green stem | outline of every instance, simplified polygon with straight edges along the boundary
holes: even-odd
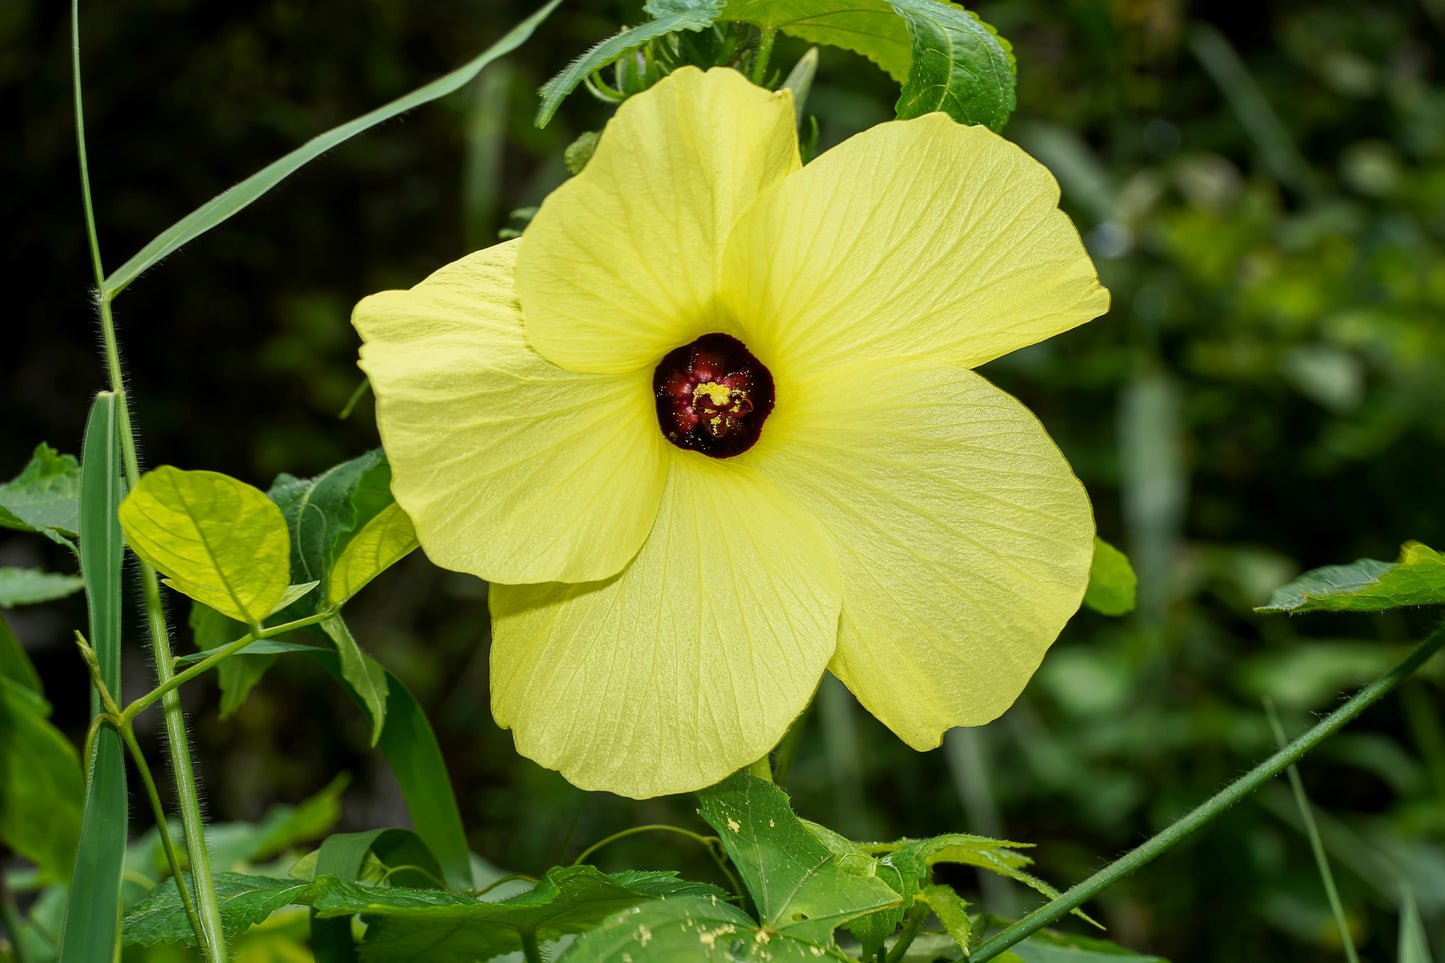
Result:
[[[129,704],[120,717],[123,722],[130,722],[141,712],[182,685],[203,674],[223,661],[238,653],[256,641],[282,634],[323,621],[335,613],[334,609],[329,609],[324,612],[248,634],[216,650],[208,657],[175,675],[148,693]]]
[[[716,837],[706,837],[682,828],[665,824],[649,824],[624,830],[607,837],[584,850],[574,861],[572,865],[580,865],[589,856],[603,847],[621,839],[644,832],[657,831],[671,832],[697,841],[707,850],[722,873],[726,876],[733,891],[740,896],[745,895],[745,890],[735,875],[728,867],[726,854],[721,845],[721,841]]]
[[[1359,963],[1359,957],[1353,943],[1348,921],[1336,887],[1334,879],[1314,817],[1297,767],[1291,764],[1286,771],[1326,893],[1346,956],[1350,963]],[[1272,700],[1266,697],[1265,706],[1269,721],[1277,743],[1283,748],[1287,743],[1286,736],[1278,717]]]
[[[983,963],[1065,915],[1112,884],[1151,861],[1294,762],[1400,683],[1445,645],[1445,626],[1430,635],[1395,669],[1361,689],[1357,694],[1286,747],[1278,751],[1239,779],[1158,834],[1116,861],[1015,923],[981,945],[967,960],[971,963]]]
[[[775,39],[776,29],[772,27],[763,27],[759,44],[756,52],[752,71],[751,80],[755,85],[762,86],[766,79],[766,73]]]
[[[774,779],[773,773],[768,755],[765,755],[751,764],[744,770],[747,774],[771,783]]]
[[[891,950],[886,957],[886,963],[900,963],[912,943],[916,938],[930,912],[928,904],[916,901],[910,908],[903,922],[902,929]]]
[[[151,804],[160,840],[184,909],[193,931],[200,933],[201,926],[194,904],[182,878],[182,867],[172,839],[158,791],[147,763],[134,736],[133,727],[127,722],[118,730],[131,756],[144,784],[147,796]]]
[[[228,956],[225,945],[218,902],[211,873],[198,792],[189,751],[189,741],[178,693],[173,689],[163,695],[167,737],[198,905],[200,926],[196,934],[206,963],[226,963]],[[135,441],[109,295],[100,298],[99,306],[108,377],[112,388],[118,395],[120,432],[127,484],[133,490],[140,476]],[[78,0],[71,0],[72,76],[83,203],[93,270],[98,291],[104,287],[104,276],[89,180],[79,56]],[[163,687],[174,675],[167,630],[155,571],[142,561],[139,568],[158,681]]]
[[[520,933],[524,957],[527,963],[543,963],[535,931],[523,929]]]

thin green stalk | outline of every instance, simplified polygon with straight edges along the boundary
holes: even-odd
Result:
[[[167,737],[198,905],[200,926],[196,933],[206,963],[226,963],[227,956],[218,901],[211,873],[198,792],[189,751],[189,741],[178,693],[173,688],[163,696]],[[99,306],[107,369],[111,387],[117,394],[123,460],[127,485],[133,490],[138,481],[139,472],[134,433],[129,413],[110,297],[100,297]],[[104,287],[104,275],[89,181],[79,57],[78,0],[71,1],[72,74],[82,194],[92,263],[98,291]],[[139,568],[158,681],[163,686],[173,678],[174,671],[156,573],[149,565],[141,561]]]
[[[759,44],[754,61],[751,78],[753,83],[760,86],[764,84],[767,70],[776,34],[776,28],[770,27],[763,27]]]
[[[690,838],[700,843],[709,853],[722,873],[726,876],[733,891],[741,896],[746,892],[741,883],[728,866],[726,855],[717,837],[706,837],[685,829],[665,824],[651,824],[627,829],[614,834],[587,848],[573,861],[572,865],[580,865],[590,855],[611,843],[630,836],[651,831],[667,831]]]
[[[890,950],[884,958],[880,949],[880,957],[887,963],[900,963],[909,948],[919,933],[930,911],[928,904],[916,901],[909,909],[903,922],[901,931]]]
[[[132,726],[128,722],[119,727],[120,735],[130,754],[145,787],[147,796],[151,804],[160,840],[184,909],[193,931],[200,932],[201,926],[194,904],[182,878],[182,867],[167,825],[166,815],[156,786],[148,765],[135,738]]]
[[[1347,958],[1352,963],[1359,963],[1359,958],[1353,943],[1348,921],[1340,899],[1324,847],[1301,778],[1295,765],[1288,765],[1286,772],[1300,812],[1317,866]],[[1265,709],[1277,743],[1282,749],[1288,743],[1271,698],[1265,697]]]
[[[182,685],[199,676],[259,640],[268,638],[321,622],[335,613],[334,609],[329,609],[324,612],[279,625],[266,628],[257,633],[250,633],[214,651],[211,655],[181,672],[171,677],[164,683],[130,703],[120,715],[122,722],[130,722],[141,712]]]
[[[1117,881],[1150,862],[1294,762],[1404,680],[1445,645],[1445,626],[1428,636],[1396,669],[1361,689],[1356,695],[1286,747],[1278,751],[1239,779],[1158,834],[1127,854],[983,943],[967,960],[971,963],[983,963],[1065,915]]]

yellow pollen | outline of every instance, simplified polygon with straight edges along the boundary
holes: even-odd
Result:
[[[705,382],[698,385],[694,391],[693,402],[696,405],[705,398],[716,408],[725,408],[736,403],[746,397],[742,392],[732,389],[725,385],[713,382]]]

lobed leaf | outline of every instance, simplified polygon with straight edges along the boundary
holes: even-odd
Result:
[[[0,568],[0,608],[41,603],[70,595],[84,587],[84,581],[82,577],[55,573],[51,573],[36,569]]]
[[[1094,554],[1083,604],[1103,615],[1116,616],[1126,614],[1134,609],[1136,600],[1137,577],[1126,555],[1104,540],[1096,536]]]
[[[699,31],[707,28],[718,18],[722,8],[722,0],[653,0],[646,8],[655,19],[636,27],[628,28],[601,42],[571,62],[540,89],[541,102],[535,120],[536,127],[544,127],[554,115],[562,100],[595,71],[612,64],[650,41],[680,30]]]
[[[369,963],[410,960],[424,948],[428,962],[469,961],[520,951],[524,932],[543,942],[593,929],[609,915],[652,900],[683,898],[713,900],[724,894],[714,887],[677,880],[672,873],[629,873],[608,876],[589,866],[551,868],[533,890],[494,903],[442,890],[363,886],[335,879],[314,903],[319,918],[365,913],[368,927],[361,957]]]
[[[1365,559],[1346,565],[1328,566],[1312,570],[1275,591],[1266,605],[1256,608],[1256,612],[1300,612],[1323,611],[1376,612],[1393,608],[1445,603],[1445,557],[1419,542],[1404,543],[1399,561],[1394,563]]]
[[[354,136],[406,111],[458,90],[471,81],[488,64],[520,46],[561,1],[553,0],[515,27],[485,51],[461,67],[379,108],[319,135],[206,203],[171,226],[151,241],[103,281],[100,294],[104,298],[112,298],[143,272],[191,240],[223,222],[258,199],[281,181],[307,163]]]
[[[229,941],[284,907],[296,903],[309,903],[325,885],[325,879],[310,883],[220,871],[213,876],[222,920],[222,933]],[[172,880],[166,880],[153,888],[149,895],[134,905],[122,921],[122,945],[154,945],[158,943],[181,943],[195,947],[196,937],[180,900],[176,885]],[[186,872],[181,879],[190,888],[189,874]]]
[[[878,877],[874,859],[833,853],[813,835],[791,809],[786,794],[774,784],[740,773],[699,794],[701,817],[713,827],[755,901],[763,928],[822,944],[831,944],[833,929],[849,921],[901,902],[901,895]]]
[[[78,535],[80,524],[80,468],[76,459],[69,455],[60,455],[47,444],[41,443],[35,449],[30,461],[18,476],[0,486],[0,527],[39,533],[58,543],[73,547],[68,537]]]
[[[83,800],[82,774],[78,754],[65,736],[49,722],[50,706],[42,697],[22,683],[0,675],[0,836],[14,851],[37,866],[44,879],[69,882],[79,841]]]
[[[826,960],[850,960],[827,940],[820,942],[807,939],[792,931],[779,932],[760,926],[743,912],[720,900],[683,897],[644,904],[634,909],[617,913],[582,935],[558,957],[558,963],[613,963],[620,960],[635,963],[673,963],[679,961],[730,963],[753,960],[781,963]]]
[[[146,474],[120,507],[119,518],[131,548],[142,558],[168,577],[167,585],[233,619],[253,626],[278,609],[287,597],[290,571],[288,534],[282,512],[258,489],[223,474],[207,471],[184,471],[164,465]]]
[[[895,110],[899,119],[914,118],[933,111],[942,111],[964,124],[981,124],[1000,132],[1015,107],[1015,64],[1010,45],[972,12],[940,0],[889,0],[894,11],[905,20],[911,39],[911,65]]]

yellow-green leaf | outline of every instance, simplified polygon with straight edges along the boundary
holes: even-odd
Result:
[[[185,471],[165,466],[146,474],[120,506],[119,515],[129,545],[139,556],[167,576],[169,586],[229,617],[249,625],[258,623],[285,603],[289,588],[290,550],[287,526],[279,508],[262,491],[228,476],[211,471]]]
[[[415,549],[418,543],[413,523],[397,503],[392,503],[375,516],[348,542],[333,566],[327,586],[327,600],[331,605],[347,601],[375,577]]]
[[[1083,601],[1084,605],[1104,615],[1116,616],[1126,614],[1135,608],[1137,578],[1126,555],[1096,535],[1094,542],[1094,554],[1089,575],[1089,581]]]
[[[1375,612],[1397,607],[1445,604],[1445,556],[1418,542],[1408,542],[1403,545],[1399,560],[1395,564],[1364,558],[1348,565],[1327,566],[1306,572],[1294,581],[1276,590],[1267,605],[1257,608],[1257,612],[1279,612],[1338,611]]]

